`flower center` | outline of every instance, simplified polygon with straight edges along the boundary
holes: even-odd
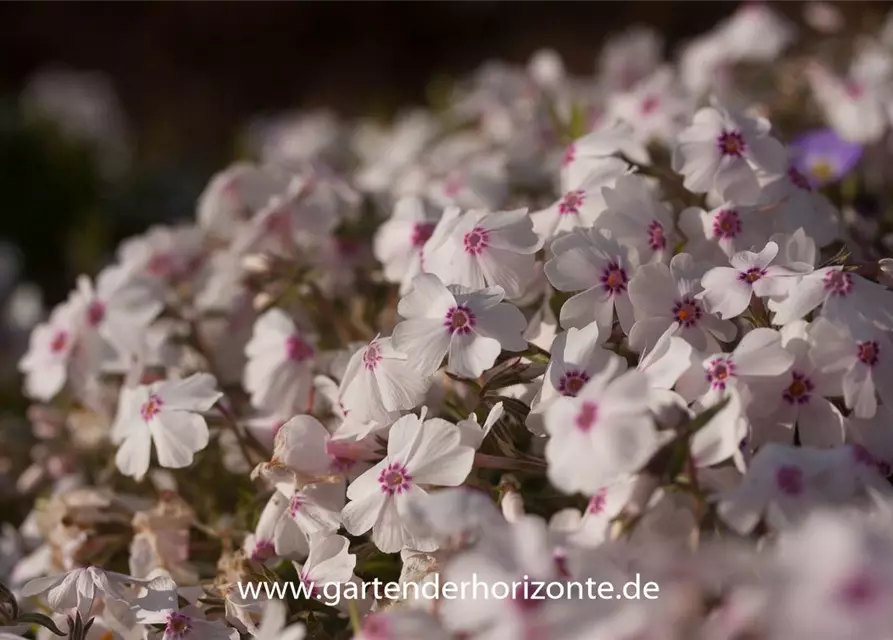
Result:
[[[87,319],[90,326],[95,327],[99,325],[104,319],[106,312],[105,304],[97,300],[90,303],[87,310]]]
[[[147,271],[152,275],[158,277],[166,277],[172,274],[174,270],[174,260],[168,253],[156,253],[151,256],[146,266]]]
[[[722,155],[736,157],[741,157],[746,150],[746,144],[740,132],[734,130],[728,131],[724,130],[717,139],[717,144]]]
[[[752,284],[756,282],[766,274],[765,270],[758,267],[753,267],[743,272],[739,272],[738,276],[738,280],[748,284]]]
[[[796,496],[802,494],[804,490],[803,473],[799,467],[791,465],[783,465],[776,472],[776,484],[780,491],[789,496]]]
[[[178,640],[185,637],[191,631],[191,618],[178,612],[173,612],[168,615],[165,630],[165,637]]]
[[[811,163],[809,169],[810,173],[817,182],[821,183],[825,183],[832,180],[835,175],[835,171],[833,163],[824,159],[817,159]]]
[[[364,366],[368,371],[374,371],[383,358],[380,352],[380,346],[376,343],[371,343],[366,349],[362,358]]]
[[[883,589],[876,580],[866,572],[861,572],[848,580],[842,585],[839,591],[840,600],[847,606],[851,608],[861,608],[875,603],[881,595]]]
[[[585,199],[585,193],[581,190],[577,190],[566,193],[559,204],[559,215],[579,215],[579,208],[583,203]]]
[[[391,462],[382,470],[378,478],[382,492],[391,496],[409,491],[412,479],[405,466],[399,462]]]
[[[653,96],[649,96],[642,100],[641,105],[641,113],[644,115],[648,115],[656,111],[658,106],[660,102],[658,98]]]
[[[654,251],[663,250],[666,246],[666,239],[663,226],[659,221],[655,220],[649,224],[647,229],[648,245]]]
[[[854,100],[857,100],[863,96],[865,91],[864,86],[860,83],[853,81],[848,81],[846,84],[845,89],[848,96],[849,97]]]
[[[161,398],[157,394],[151,393],[150,394],[147,401],[143,403],[140,409],[140,414],[144,422],[148,423],[150,421],[161,411],[161,408],[164,404]]]
[[[300,511],[304,505],[305,501],[303,497],[299,494],[295,494],[291,499],[289,503],[289,512],[290,516],[294,519]]]
[[[595,515],[602,513],[606,507],[606,497],[607,491],[603,488],[598,490],[594,496],[590,500],[587,509],[588,513]]]
[[[574,161],[576,152],[574,144],[571,144],[566,147],[562,159],[562,165],[565,166],[569,165],[570,163]]]
[[[878,364],[880,351],[879,344],[875,341],[864,341],[858,343],[858,359],[863,363],[870,367],[873,367]]]
[[[50,349],[53,354],[58,354],[64,350],[68,343],[68,332],[60,329],[53,337],[50,343]]]
[[[600,279],[605,290],[615,295],[620,294],[626,291],[628,281],[628,277],[625,271],[618,262],[610,262],[604,269]]]
[[[742,225],[739,214],[735,210],[727,209],[722,209],[717,213],[713,223],[713,236],[719,238],[733,238],[740,234],[742,230]]]
[[[853,459],[856,464],[872,467],[876,467],[876,462],[872,454],[862,444],[853,444],[851,446]]]
[[[473,255],[480,255],[489,245],[489,232],[481,227],[475,227],[473,230],[465,234],[463,243],[466,253]]]
[[[783,393],[784,400],[790,404],[806,404],[810,401],[811,393],[815,387],[812,381],[802,373],[796,371],[792,373],[792,381]]]
[[[563,396],[575,397],[589,379],[589,375],[584,371],[572,370],[565,373],[559,381],[558,390]]]
[[[275,555],[275,547],[273,542],[269,540],[257,540],[249,558],[255,562],[264,562]]]
[[[466,305],[461,304],[449,309],[445,317],[444,325],[450,334],[454,334],[458,333],[464,335],[469,334],[476,323],[476,316]]]
[[[703,312],[700,303],[687,294],[678,300],[671,311],[674,318],[681,326],[686,328],[696,326],[700,321]]]
[[[735,377],[735,364],[727,357],[719,357],[710,361],[706,370],[706,379],[714,389],[724,390],[730,378]]]
[[[577,416],[575,421],[577,426],[581,431],[586,432],[590,431],[598,420],[598,408],[595,403],[587,401],[583,403]]]
[[[851,275],[841,270],[835,270],[826,273],[823,279],[824,287],[829,294],[844,297],[853,291],[853,283]]]
[[[458,195],[466,183],[465,176],[460,172],[452,172],[446,179],[443,186],[444,194],[448,197],[453,198]]]
[[[431,236],[433,233],[435,226],[433,223],[415,223],[413,227],[411,238],[411,243],[414,248],[421,249]]]
[[[788,170],[788,176],[790,181],[798,188],[805,191],[811,192],[812,188],[807,178],[794,167],[792,165]]]
[[[286,341],[286,353],[289,360],[300,363],[312,358],[314,354],[314,349],[298,335],[295,334],[288,337]]]

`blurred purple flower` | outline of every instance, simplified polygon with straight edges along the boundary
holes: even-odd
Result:
[[[839,180],[845,176],[858,164],[863,152],[862,145],[842,140],[833,129],[822,129],[807,132],[797,137],[790,145],[792,164],[816,188]]]

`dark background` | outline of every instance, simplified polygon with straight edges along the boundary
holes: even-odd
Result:
[[[22,248],[26,276],[47,287],[50,301],[64,295],[76,270],[92,268],[121,237],[143,230],[149,223],[191,217],[195,199],[210,175],[232,159],[236,131],[252,116],[285,108],[329,106],[346,115],[393,112],[401,105],[424,102],[426,85],[435,77],[453,77],[471,71],[491,57],[522,63],[540,46],[556,48],[574,73],[592,74],[604,36],[637,23],[653,25],[664,34],[670,54],[680,42],[704,31],[736,9],[738,2],[585,2],[210,2],[0,3],[0,95],[8,112],[16,109],[18,94],[32,73],[48,65],[105,72],[111,77],[136,138],[136,166],[129,178],[113,187],[97,184],[97,178],[68,155],[61,158],[33,146],[31,137],[5,129],[0,137],[0,238],[10,239]],[[776,4],[784,14],[798,14],[803,6],[797,1]]]

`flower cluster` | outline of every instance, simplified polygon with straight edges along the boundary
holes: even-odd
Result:
[[[866,219],[842,179],[863,176],[856,188],[869,192],[884,180],[857,163],[884,150],[893,120],[893,28],[859,35],[842,74],[824,47],[808,48],[837,16],[829,5],[810,5],[807,25],[794,26],[764,5],[748,5],[666,62],[653,32],[631,31],[606,43],[596,76],[573,78],[553,52],[539,52],[524,69],[493,63],[459,85],[445,109],[405,113],[388,128],[364,121],[352,127],[325,113],[290,115],[253,128],[257,159],[232,165],[211,179],[189,224],[155,228],[122,244],[113,263],[78,287],[34,329],[20,367],[43,457],[34,461],[22,491],[46,496],[9,540],[11,561],[0,564],[8,591],[0,622],[15,630],[36,623],[72,637],[193,639],[236,638],[476,639],[727,638],[888,638],[893,625],[893,332],[893,266],[883,255],[890,219]],[[286,602],[246,597],[239,584],[297,580],[313,595],[329,584],[358,584],[378,578],[423,584],[437,575],[452,581],[625,581],[638,572],[661,586],[659,600],[354,600],[329,607],[310,598]],[[19,611],[38,595],[56,617]],[[757,84],[745,71],[762,69]]]

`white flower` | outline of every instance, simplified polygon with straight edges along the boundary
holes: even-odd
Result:
[[[592,227],[606,208],[602,188],[613,184],[629,170],[628,165],[621,158],[607,157],[593,161],[582,182],[568,185],[568,188],[558,200],[546,209],[531,214],[534,230],[541,240],[546,242],[577,227]]]
[[[435,274],[446,284],[457,284],[473,289],[480,289],[490,286],[501,286],[509,298],[519,297],[523,293],[525,285],[535,277],[534,256],[542,244],[533,231],[532,223],[526,209],[498,212],[489,212],[472,210],[462,213],[458,208],[448,208],[423,249],[424,271]]]
[[[810,337],[814,345],[812,356],[817,366],[823,372],[842,372],[843,393],[845,404],[859,418],[872,418],[878,406],[876,394],[880,396],[885,405],[893,407],[893,343],[886,332],[864,323],[849,328],[833,324],[824,318],[818,318],[810,328]]]
[[[763,516],[770,526],[779,528],[789,526],[801,519],[813,508],[830,501],[831,493],[827,487],[834,479],[832,472],[836,462],[834,452],[806,447],[791,447],[770,443],[759,450],[753,459],[742,483],[734,489],[724,492],[719,496],[718,511],[720,517],[734,529],[743,534],[752,531]]]
[[[280,600],[272,600],[266,605],[262,620],[257,632],[253,637],[257,640],[303,640],[306,636],[306,627],[300,623],[287,626],[288,607]]]
[[[69,374],[69,365],[74,355],[75,343],[81,320],[80,307],[72,299],[53,309],[47,322],[36,325],[30,336],[29,347],[19,364],[19,369],[25,376],[25,393],[36,400],[49,401],[64,387]]]
[[[655,261],[667,261],[672,254],[676,241],[671,212],[665,204],[659,202],[647,180],[639,175],[628,175],[618,178],[613,188],[607,186],[602,192],[607,208],[599,223],[600,227],[609,230],[611,238],[622,245],[631,247],[638,253],[639,263],[644,264]]]
[[[531,410],[527,420],[527,425],[533,432],[542,432],[543,414],[557,397],[575,397],[590,379],[607,368],[612,360],[619,371],[626,368],[626,361],[611,352],[599,346],[600,338],[598,325],[593,322],[581,329],[572,328],[557,335],[549,349],[551,356],[543,380],[541,389],[531,404]]]
[[[782,325],[801,319],[821,304],[823,305],[821,315],[834,323],[853,328],[866,322],[874,323],[886,329],[893,329],[893,293],[882,285],[867,280],[838,266],[821,268],[799,277],[792,285],[788,297],[769,306],[775,313],[773,320],[774,324]]]
[[[786,170],[787,158],[785,149],[778,141],[769,135],[771,124],[763,118],[754,119],[718,106],[704,107],[695,114],[691,126],[679,134],[672,158],[673,169],[684,175],[684,186],[695,193],[704,193],[714,190],[725,200],[744,205],[754,204],[758,201],[760,194],[759,176],[761,172],[780,173]]]
[[[688,120],[693,102],[684,92],[680,91],[678,81],[671,67],[665,65],[644,78],[627,92],[610,95],[607,110],[607,117],[624,121],[631,126],[636,139],[645,144],[652,142],[661,142],[669,145]]]
[[[447,371],[458,376],[475,379],[492,366],[503,349],[518,352],[527,349],[527,343],[522,336],[527,324],[523,314],[513,305],[503,301],[504,291],[498,286],[473,292],[455,284],[446,288],[434,274],[421,274],[414,279],[411,290],[399,302],[397,311],[404,319],[395,326],[392,338],[395,349],[407,355],[407,362],[426,376],[433,374],[440,366],[444,356],[448,356]]]
[[[251,393],[251,404],[257,408],[272,412],[309,411],[313,384],[313,369],[316,352],[314,335],[298,330],[290,317],[282,309],[274,308],[264,313],[255,321],[252,337],[244,349],[248,358],[243,375],[245,389]]]
[[[636,26],[620,33],[610,35],[603,46],[599,57],[598,66],[600,74],[609,88],[622,90],[628,89],[647,76],[657,67],[662,58],[663,39],[658,32],[651,28],[642,26]]]
[[[566,300],[560,311],[560,322],[563,327],[581,328],[595,321],[598,325],[600,335],[606,340],[611,335],[615,307],[622,330],[627,334],[632,327],[634,318],[632,306],[627,289],[633,266],[628,250],[594,229],[584,231],[577,229],[572,233],[557,239],[552,246],[554,257],[545,264],[544,271],[551,284],[559,291],[583,291]]]
[[[392,345],[392,339],[376,337],[365,347],[355,352],[349,362],[340,384],[339,395],[344,409],[353,421],[363,423],[372,421],[384,424],[393,421],[392,416],[400,411],[410,409],[418,404],[429,386],[428,378],[421,376],[408,360],[406,355],[396,350]]]
[[[152,580],[146,593],[133,602],[136,612],[136,620],[145,625],[163,625],[161,640],[237,640],[241,637],[239,631],[226,625],[220,617],[209,621],[196,605],[190,605],[180,610],[178,600],[179,596],[176,584],[168,577],[163,575]]]
[[[309,554],[306,561],[302,565],[297,562],[293,563],[298,573],[298,579],[303,583],[310,594],[316,595],[322,593],[327,584],[343,584],[351,581],[356,563],[356,556],[348,552],[349,542],[344,536],[323,533],[315,533],[309,537]]]
[[[827,398],[841,396],[841,377],[839,373],[827,373],[820,370],[814,360],[814,355],[821,347],[810,343],[806,321],[799,321],[785,326],[781,333],[783,347],[794,355],[795,359],[789,371],[778,377],[766,382],[754,383],[762,387],[761,401],[750,405],[750,412],[755,415],[751,446],[757,447],[768,440],[790,444],[794,442],[795,428],[801,443],[808,446],[825,447],[842,445],[844,432],[844,419],[840,412]]]
[[[384,265],[384,276],[387,281],[400,284],[400,294],[405,293],[408,289],[412,279],[422,271],[422,249],[432,234],[442,212],[433,210],[422,198],[409,196],[400,199],[396,204],[391,217],[378,228],[373,240],[374,256]]]
[[[758,253],[744,251],[737,253],[730,258],[731,267],[716,267],[706,272],[701,281],[704,290],[695,297],[705,302],[708,312],[717,314],[724,319],[734,318],[740,315],[747,309],[753,296],[761,297],[784,296],[794,281],[790,277],[796,273],[784,267],[771,264],[778,254],[779,249],[776,243],[771,241]]]
[[[673,257],[668,267],[661,263],[646,265],[637,270],[629,285],[629,296],[635,311],[636,321],[629,334],[630,347],[637,351],[647,351],[654,347],[661,335],[672,325],[678,325],[673,334],[683,338],[697,350],[703,352],[721,352],[719,341],[726,342],[733,340],[737,332],[735,325],[719,318],[706,311],[700,299],[702,269],[696,265],[689,254],[682,253]]]
[[[865,144],[878,141],[889,126],[888,102],[890,97],[890,55],[879,48],[872,47],[865,50],[860,56],[853,59],[848,74],[842,78],[822,64],[817,62],[809,65],[806,70],[806,76],[817,102],[827,121],[844,140]]]
[[[419,537],[406,526],[409,500],[424,500],[428,496],[422,485],[457,486],[464,481],[471,469],[475,450],[461,444],[461,434],[456,426],[438,418],[425,419],[426,411],[423,407],[420,417],[410,413],[394,423],[389,432],[387,457],[350,484],[346,496],[351,500],[341,514],[347,532],[358,535],[372,529],[372,540],[381,551],[392,554],[406,547],[429,552],[437,547],[432,541]]]
[[[59,613],[75,610],[85,623],[89,618],[90,610],[96,597],[102,596],[121,601],[126,600],[123,591],[127,585],[141,582],[127,575],[105,571],[98,567],[88,566],[65,573],[31,580],[22,588],[22,595],[28,598],[46,593],[47,603],[52,611]]]
[[[211,180],[199,199],[197,215],[199,226],[217,236],[227,239],[233,238],[243,228],[243,224],[256,212],[266,205],[272,195],[282,188],[282,176],[252,164],[239,162],[216,174]]]
[[[607,122],[594,131],[570,144],[564,151],[561,173],[561,191],[564,193],[580,187],[592,174],[610,175],[627,166],[625,162],[619,163],[616,156],[621,155],[637,163],[645,165],[650,163],[650,157],[644,145],[634,139],[631,126],[624,122],[616,120]]]
[[[193,274],[201,263],[203,255],[202,237],[200,229],[192,225],[182,225],[175,227],[156,225],[140,235],[126,240],[118,247],[117,255],[120,262],[125,268],[154,283],[168,286]]]
[[[794,362],[794,355],[781,347],[781,336],[777,331],[767,328],[758,328],[746,333],[732,353],[716,353],[704,359],[702,363],[702,372],[695,372],[695,387],[702,392],[706,387],[706,395],[701,400],[707,407],[719,402],[727,390],[734,387],[740,391],[753,381],[781,375],[788,371]],[[684,391],[677,386],[683,396],[691,398],[693,389],[688,388]]]
[[[112,430],[112,439],[118,446],[116,464],[120,472],[140,480],[149,469],[151,446],[154,441],[159,464],[168,468],[184,468],[192,463],[194,454],[207,446],[209,437],[208,426],[200,413],[208,411],[223,395],[216,390],[216,380],[208,374],[198,373],[181,380],[167,380],[133,388],[123,387],[120,395],[118,411]]]
[[[743,250],[750,250],[764,243],[766,237],[770,234],[772,217],[761,211],[756,206],[738,206],[727,203],[709,211],[705,211],[696,207],[687,208],[680,213],[679,227],[686,235],[689,241],[686,245],[686,251],[699,259],[712,262],[720,261],[723,256],[729,257]]]
[[[813,188],[808,179],[799,172],[794,166],[790,166],[786,173],[771,180],[764,185],[762,198],[768,203],[777,203],[771,213],[775,220],[776,231],[792,234],[801,229],[820,246],[825,246],[838,238],[840,233],[840,216],[836,208],[824,194]]]
[[[620,368],[616,360],[609,360],[606,367],[588,380],[574,397],[561,397],[554,400],[544,415],[545,428],[550,437],[545,450],[549,479],[557,488],[569,493],[580,491],[591,495],[607,484],[611,484],[636,471],[656,452],[662,441],[648,412],[648,384],[646,376],[638,371],[629,371],[615,378]]]

